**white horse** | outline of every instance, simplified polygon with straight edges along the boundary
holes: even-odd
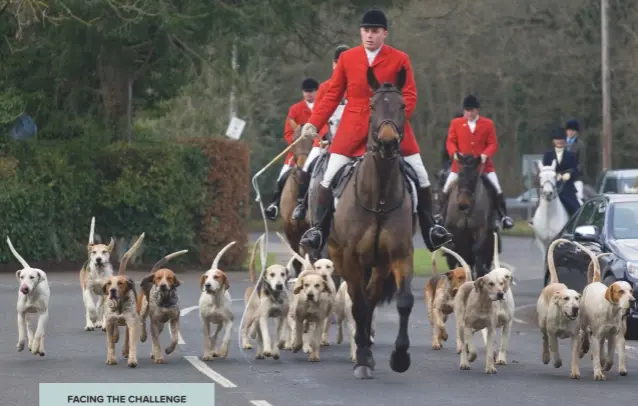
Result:
[[[540,161],[536,161],[538,171],[540,190],[539,205],[535,212],[533,219],[533,227],[535,234],[535,240],[539,248],[544,256],[551,241],[559,232],[569,220],[569,216],[567,211],[558,197],[556,166],[557,162],[554,159],[551,166],[543,166]]]

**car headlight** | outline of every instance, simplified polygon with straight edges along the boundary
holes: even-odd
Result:
[[[638,279],[638,262],[627,262],[627,270],[630,276],[635,279]]]

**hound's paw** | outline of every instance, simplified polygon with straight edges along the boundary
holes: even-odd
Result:
[[[131,368],[136,368],[138,364],[137,361],[133,361],[129,360],[129,362],[127,364],[128,367]]]
[[[462,345],[458,344],[457,343],[456,353],[459,354],[462,352]]]
[[[146,342],[147,338],[147,333],[144,329],[141,333],[140,337],[140,341],[142,342]]]
[[[285,348],[285,340],[281,340],[277,345],[277,348],[280,349],[280,350]]]
[[[628,375],[628,371],[625,369],[620,369],[619,371],[619,375],[622,376],[626,376]]]
[[[25,342],[23,341],[19,342],[18,342],[16,346],[18,352],[20,352],[24,350],[25,346]]]
[[[439,343],[433,343],[432,345],[432,349],[435,350],[441,350],[442,348],[441,344]]]
[[[477,358],[477,353],[475,352],[470,352],[469,354],[468,361],[470,362],[474,362]]]
[[[595,372],[594,375],[594,380],[597,381],[605,381],[606,379],[606,378],[602,372],[602,371],[600,372]]]
[[[226,345],[224,345],[212,354],[220,358],[227,358],[228,352],[228,346]]]
[[[570,374],[570,379],[580,379],[580,372],[578,371],[572,371]]]
[[[253,348],[251,344],[247,343],[246,343],[242,345],[242,349],[247,350],[249,350]]]
[[[101,329],[102,327],[102,323],[100,322],[95,322],[94,325],[95,328]]]
[[[117,360],[113,357],[114,358],[107,358],[106,364],[109,365],[115,365],[117,364]]]
[[[274,351],[273,350],[272,357],[274,360],[278,360],[280,357],[280,353],[278,349]]]
[[[304,344],[303,347],[303,352],[307,354],[311,354],[309,353],[313,350],[312,349],[309,344]]]
[[[265,357],[263,353],[260,353],[256,355],[255,358],[255,359],[260,360],[266,359],[265,358]]]
[[[323,346],[330,346],[330,344],[329,340],[325,339],[327,340],[322,339],[320,345]]]
[[[486,367],[485,372],[487,374],[497,374],[497,369],[493,366],[489,366],[491,367]]]
[[[447,331],[443,330],[441,330],[439,334],[439,336],[440,340],[445,341],[447,341],[449,337]]]
[[[87,331],[94,331],[95,327],[92,323],[90,324],[85,325],[84,330]]]
[[[157,357],[154,357],[153,359],[153,363],[156,364],[163,364],[165,363],[165,359],[161,356]]]
[[[506,365],[507,363],[505,359],[501,358],[500,358],[495,361],[496,365]]]
[[[549,364],[550,360],[550,353],[548,352],[543,352],[542,355],[542,360],[543,364]]]
[[[264,351],[263,354],[266,357],[271,357],[272,355],[272,351]]]
[[[553,366],[556,368],[560,368],[562,365],[562,359],[559,358],[555,360]]]
[[[460,365],[460,370],[470,370],[470,365],[467,363],[465,363]]]
[[[123,348],[121,354],[123,358],[128,359],[129,353],[129,349],[127,348]]]
[[[298,351],[302,349],[303,345],[302,343],[298,343],[294,342],[292,346],[292,349],[293,353],[297,353]]]
[[[311,362],[320,362],[320,358],[319,354],[310,354],[308,358],[308,361]]]
[[[171,344],[165,348],[165,354],[168,355],[172,353],[176,348],[176,344],[178,343],[175,343],[175,345]]]

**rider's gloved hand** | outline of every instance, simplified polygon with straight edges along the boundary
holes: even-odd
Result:
[[[482,154],[480,155],[481,159],[481,162],[484,163],[485,163],[488,157],[486,154]]]
[[[556,180],[559,181],[563,180],[563,175],[559,173],[560,174],[556,174]]]
[[[308,138],[312,138],[318,136],[318,131],[316,127],[310,123],[306,123],[303,127],[301,133],[301,137]]]
[[[565,181],[569,181],[571,177],[571,174],[570,173],[566,173],[562,175],[562,180]]]
[[[453,159],[458,161],[459,159],[458,154],[455,152],[453,155]]]

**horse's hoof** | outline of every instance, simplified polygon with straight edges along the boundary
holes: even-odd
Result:
[[[372,374],[372,370],[370,367],[363,365],[358,365],[360,366],[355,366],[354,370],[354,374],[355,378],[360,379],[371,379],[373,378]]]
[[[392,370],[398,373],[402,373],[408,370],[411,364],[410,354],[406,351],[401,351],[393,350],[390,360],[390,366]]]

